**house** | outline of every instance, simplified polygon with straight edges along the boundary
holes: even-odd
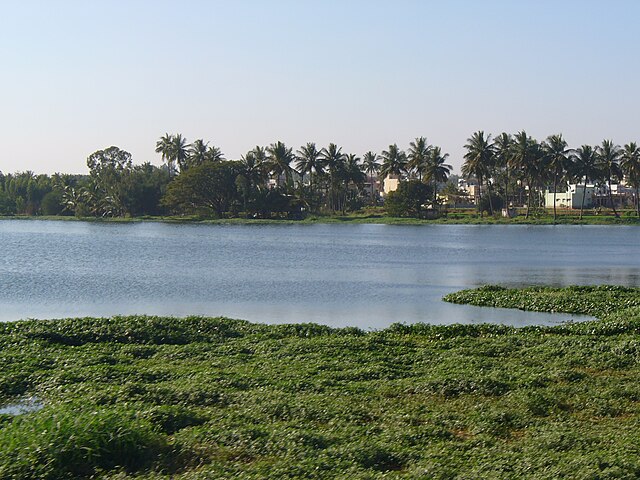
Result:
[[[586,191],[584,184],[568,184],[566,192],[556,192],[555,197],[556,207],[565,208],[570,208],[579,209],[582,204],[584,193],[584,208],[590,208],[595,206],[595,201],[598,190],[596,186],[591,184],[586,184]],[[554,200],[554,193],[546,189],[544,200],[547,207],[552,208]]]
[[[384,178],[383,183],[383,188],[384,196],[391,192],[397,190],[401,179],[398,175],[391,174]]]

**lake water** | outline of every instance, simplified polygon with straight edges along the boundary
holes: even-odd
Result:
[[[491,226],[455,225],[409,226],[324,224],[316,225],[204,225],[149,223],[97,223],[50,221],[0,220],[0,322],[20,319],[134,314],[226,316],[267,323],[314,322],[335,326],[351,325],[366,328],[383,328],[394,322],[465,323],[554,324],[576,317],[447,304],[440,300],[446,293],[487,284],[500,284],[504,286],[594,284],[640,285],[640,228],[595,226]]]

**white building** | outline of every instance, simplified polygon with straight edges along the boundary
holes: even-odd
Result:
[[[597,193],[597,189],[595,185],[587,184],[585,189],[585,184],[568,184],[566,192],[556,192],[555,197],[556,207],[565,208],[572,208],[579,209],[581,206],[584,193],[584,207],[589,208],[593,207],[595,203],[595,198]],[[548,208],[553,208],[554,193],[547,190],[545,192],[545,206]]]

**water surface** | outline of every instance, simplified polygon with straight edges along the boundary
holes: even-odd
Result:
[[[0,222],[0,321],[77,316],[105,316],[140,313],[164,315],[222,315],[266,323],[315,322],[335,326],[355,325],[364,328],[382,328],[394,322],[464,323],[553,324],[577,317],[447,304],[440,299],[449,292],[493,283],[508,286],[540,285],[603,284],[640,285],[640,230],[636,227],[589,226],[443,225],[414,226],[321,224],[317,225],[203,225],[148,223],[101,223],[6,220]]]

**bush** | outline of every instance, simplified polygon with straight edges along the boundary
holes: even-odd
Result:
[[[432,196],[432,187],[416,180],[400,182],[397,190],[389,193],[385,199],[385,208],[388,215],[395,217],[412,217],[421,218],[425,216],[426,212],[426,206],[431,202]]]

